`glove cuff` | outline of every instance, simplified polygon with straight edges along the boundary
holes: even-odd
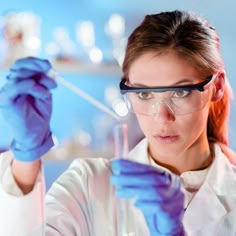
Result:
[[[12,142],[10,148],[13,153],[16,160],[26,162],[31,162],[41,158],[44,154],[48,152],[54,145],[51,132],[50,132],[48,136],[44,142],[43,143],[43,144],[33,149],[27,150],[22,150],[17,147],[18,146],[16,141],[14,139]]]

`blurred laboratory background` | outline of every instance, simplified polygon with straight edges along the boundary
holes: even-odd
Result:
[[[132,115],[128,115],[118,89],[119,82],[122,75],[120,67],[128,35],[141,21],[146,14],[156,13],[165,10],[183,9],[195,12],[205,18],[217,29],[221,42],[221,50],[225,63],[227,74],[234,91],[236,91],[236,68],[235,61],[236,49],[235,45],[236,39],[236,3],[232,0],[221,1],[217,0],[128,0],[58,0],[45,1],[39,0],[30,1],[22,0],[1,1],[0,22],[0,86],[4,83],[7,72],[12,62],[19,57],[29,56],[38,56],[50,60],[58,74],[66,80],[98,100],[115,113],[123,117],[127,117],[130,148],[143,136],[137,125],[136,120]],[[48,159],[71,160],[77,157],[94,157],[103,156],[108,158],[113,156],[113,127],[119,122],[113,117],[105,113],[59,83],[58,88],[53,91],[53,111],[51,123],[52,130],[56,144],[55,148],[48,155]],[[0,115],[0,149],[7,149],[11,141],[11,132]],[[236,150],[236,116],[235,101],[233,101],[230,122],[230,146]]]

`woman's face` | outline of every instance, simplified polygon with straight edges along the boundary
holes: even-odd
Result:
[[[148,116],[137,114],[137,119],[142,130],[149,142],[149,151],[154,159],[158,160],[158,157],[169,158],[186,155],[197,155],[201,152],[205,152],[208,147],[207,134],[206,129],[210,102],[210,95],[206,105],[203,109],[184,115],[175,115],[164,103],[160,103],[156,114],[152,116]],[[129,81],[132,86],[146,87],[173,86],[191,84],[195,84],[200,82],[208,76],[201,73],[186,60],[177,56],[174,52],[169,52],[160,55],[156,55],[151,53],[146,53],[133,62],[130,68],[129,75]],[[161,92],[159,96],[163,96]],[[209,91],[211,93],[210,88]]]

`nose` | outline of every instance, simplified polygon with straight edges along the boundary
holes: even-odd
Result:
[[[153,108],[154,114],[153,112],[155,119],[154,117],[155,121],[156,121],[164,123],[170,121],[174,121],[175,119],[174,111],[173,110],[169,104],[164,100],[161,100],[153,104]]]

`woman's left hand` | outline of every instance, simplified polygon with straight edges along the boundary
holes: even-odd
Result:
[[[141,210],[144,216],[151,235],[166,235],[177,236],[184,235],[182,220],[184,209],[184,195],[181,189],[181,185],[179,177],[175,175],[152,166],[139,163],[123,159],[114,159],[111,165],[113,173],[110,179],[111,183],[116,186],[116,195],[120,198],[128,199],[135,198],[135,206]]]

